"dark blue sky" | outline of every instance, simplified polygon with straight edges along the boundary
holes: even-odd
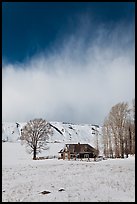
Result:
[[[103,121],[111,107],[120,102],[125,101],[131,102],[134,97],[135,81],[135,7],[135,3],[123,2],[58,2],[2,2],[2,52],[3,78],[2,82],[3,92],[2,98],[3,110],[3,121],[26,121],[35,118],[43,117],[50,121],[64,121],[76,123],[102,124]]]
[[[22,62],[28,59],[34,55],[44,51],[47,53],[53,50],[63,42],[64,36],[68,36],[72,34],[77,30],[81,23],[86,24],[86,16],[88,16],[89,22],[87,22],[89,26],[94,23],[94,27],[92,25],[92,29],[102,24],[109,25],[113,30],[113,26],[118,23],[124,21],[127,25],[134,21],[135,15],[135,4],[126,2],[108,2],[110,3],[102,2],[104,3],[99,2],[95,3],[96,2],[56,2],[58,3],[53,2],[49,3],[49,2],[3,2],[2,5],[2,57],[4,61],[12,63],[18,62]],[[90,35],[90,27],[89,29],[89,35],[87,35],[87,39]],[[84,16],[85,20],[82,20]]]

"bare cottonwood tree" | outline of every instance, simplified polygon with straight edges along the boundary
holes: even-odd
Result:
[[[132,102],[131,113],[127,126],[129,138],[129,153],[131,154],[135,154],[135,99],[133,99]]]
[[[135,99],[132,100],[132,104],[133,118],[133,125],[132,129],[133,137],[132,136],[133,140],[133,147],[132,150],[134,155],[135,153]]]
[[[107,119],[104,120],[103,131],[103,135],[104,141],[103,139],[104,145],[104,151],[106,154],[106,155],[110,157],[110,155],[113,156],[114,154],[117,159],[119,157],[124,158],[124,154],[128,155],[126,156],[128,157],[130,141],[129,140],[130,136],[129,126],[130,128],[131,131],[131,123],[130,126],[128,124],[130,123],[128,123],[130,112],[130,110],[128,104],[123,102],[117,104],[112,107],[108,115]]]
[[[35,160],[38,152],[41,152],[41,150],[47,149],[47,143],[46,145],[47,140],[53,133],[52,127],[51,126],[46,120],[40,119],[33,119],[35,120],[31,120],[22,128],[21,135],[21,140],[23,140],[27,145],[27,149],[29,153],[32,153],[33,151],[33,159]]]
[[[115,152],[118,157],[120,156],[120,157],[124,158],[125,148],[126,136],[125,132],[126,128],[127,119],[130,112],[128,105],[128,103],[127,103],[121,102],[123,103],[119,103],[112,107],[110,112],[109,115],[109,122],[111,123],[111,127],[113,131],[115,141],[115,145],[118,147],[117,150],[119,152]]]
[[[103,140],[104,150],[104,154],[106,157],[110,157],[113,158],[113,142],[112,133],[112,129],[110,127],[109,121],[107,117],[106,117],[104,121],[103,128],[102,126]]]

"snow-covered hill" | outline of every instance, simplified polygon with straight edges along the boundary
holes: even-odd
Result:
[[[53,136],[49,138],[48,143],[64,143],[62,144],[69,143],[79,143],[77,142],[83,143],[87,143],[89,144],[95,148],[97,148],[97,143],[98,143],[98,147],[100,151],[102,150],[101,139],[101,127],[97,126],[99,125],[81,124],[75,124],[60,122],[50,122],[50,123],[53,128],[53,132],[54,132]],[[15,142],[20,141],[20,134],[22,127],[27,123],[11,123],[3,122],[2,127],[2,141],[4,141]]]

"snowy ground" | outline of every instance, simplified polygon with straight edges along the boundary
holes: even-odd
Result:
[[[38,160],[34,161],[32,160],[30,155],[25,152],[25,147],[20,145],[20,143],[10,143],[6,142],[2,144],[2,202],[71,202],[135,202],[135,157],[131,156],[127,159],[113,159],[103,160],[98,162],[90,161],[91,162],[83,161],[67,161],[55,159]],[[49,194],[42,194],[43,191],[49,191]],[[63,189],[62,192],[58,190]]]

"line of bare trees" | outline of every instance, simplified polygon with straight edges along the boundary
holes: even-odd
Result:
[[[123,158],[126,156],[127,158],[129,154],[135,154],[135,99],[133,99],[132,102],[132,108],[129,108],[129,107],[128,103],[123,102],[117,104],[112,107],[107,117],[105,118],[102,130],[103,136],[104,155],[107,157],[112,158]]]

